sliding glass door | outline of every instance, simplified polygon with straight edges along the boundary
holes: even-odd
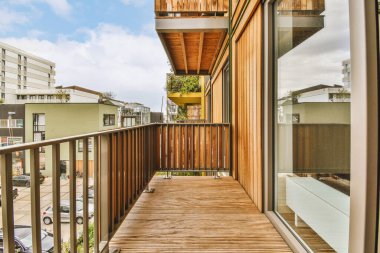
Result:
[[[303,1],[277,0],[274,6],[274,43],[275,47],[274,76],[275,83],[274,96],[274,179],[274,207],[277,214],[302,243],[312,252],[348,252],[349,236],[350,198],[350,133],[351,89],[354,84],[351,83],[351,68],[348,0],[307,0]]]

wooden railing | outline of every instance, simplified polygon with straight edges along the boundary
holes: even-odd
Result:
[[[158,165],[160,170],[165,171],[229,171],[230,165],[230,137],[229,124],[211,124],[200,123],[196,124],[163,124],[159,126],[157,135],[160,139],[160,159]]]
[[[159,16],[164,15],[170,13],[205,13],[203,14],[212,13],[228,13],[228,0],[155,0],[155,11]]]
[[[12,178],[12,155],[16,152],[26,152],[29,157],[31,206],[26,208],[31,208],[32,244],[33,252],[42,252],[41,237],[41,225],[40,162],[40,151],[43,146],[46,154],[50,153],[52,160],[52,197],[53,219],[54,252],[61,252],[61,216],[59,211],[61,204],[61,174],[60,161],[62,145],[68,145],[69,158],[70,244],[70,253],[76,253],[78,244],[77,239],[76,209],[77,197],[77,141],[83,142],[83,244],[84,252],[90,252],[89,223],[89,202],[90,174],[93,175],[94,207],[94,245],[93,252],[108,252],[108,243],[132,207],[149,183],[156,171],[229,171],[230,152],[229,124],[151,124],[149,125],[133,127],[63,138],[0,148],[1,192],[3,231],[3,252],[15,252],[14,227],[14,206],[12,196],[13,183]],[[89,174],[89,139],[92,139],[93,172]]]
[[[350,174],[350,124],[278,124],[278,147],[284,147],[278,154],[279,163],[286,167],[278,169],[282,172],[291,171],[294,173],[299,173]]]
[[[304,12],[310,14],[318,14],[322,13],[325,9],[325,0],[283,0],[278,3],[278,5],[277,10],[281,12],[289,12],[293,13],[295,12],[300,13]]]
[[[45,152],[51,152],[52,162],[52,173],[54,252],[61,252],[61,226],[60,203],[61,189],[60,182],[61,170],[60,166],[61,144],[69,143],[69,178],[70,216],[70,252],[77,252],[77,216],[76,208],[77,190],[76,186],[77,170],[76,165],[77,141],[81,140],[83,144],[83,244],[84,252],[90,252],[89,245],[89,214],[88,210],[89,182],[89,138],[93,139],[92,146],[94,157],[94,223],[94,252],[107,252],[108,242],[131,208],[145,188],[154,174],[156,169],[154,159],[157,152],[157,143],[155,143],[156,125],[150,125],[142,126],[95,133],[40,142],[13,146],[0,149],[1,186],[4,252],[15,252],[14,229],[14,215],[12,193],[12,152],[26,151],[30,157],[31,217],[32,239],[33,252],[41,252],[41,219],[40,186],[39,176],[40,172],[40,148],[45,147]]]

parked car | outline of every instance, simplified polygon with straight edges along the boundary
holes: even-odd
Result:
[[[16,198],[18,195],[18,189],[16,188],[14,188],[12,192],[13,198],[13,199],[17,199]],[[0,187],[0,207],[1,205],[1,185]]]
[[[61,218],[61,222],[70,222],[70,202],[67,200],[63,200],[62,199],[60,208]],[[44,224],[48,225],[53,223],[53,207],[50,205],[42,214],[42,219],[44,223]],[[76,210],[77,208],[76,217],[76,223],[79,224],[83,224],[83,203],[82,199],[77,199],[76,204]],[[89,204],[89,209],[88,207],[89,213],[89,218],[91,218],[94,214],[94,208],[92,204]]]
[[[17,176],[14,176],[12,179],[13,185],[15,186],[30,187],[30,176],[28,175],[21,175]],[[40,175],[40,184],[42,184],[44,180],[44,176],[43,179]]]
[[[94,187],[92,186],[91,185],[88,189],[88,198],[91,200],[93,200],[94,196]],[[83,198],[83,194],[82,193],[81,198]]]
[[[44,182],[45,178],[44,174],[43,176],[41,172],[40,171],[39,176],[40,180],[40,184],[42,184]],[[30,173],[26,173],[23,175],[30,176]]]
[[[32,230],[30,226],[25,226],[15,225],[14,229],[15,239],[15,252],[22,253],[31,253],[33,252],[32,247]],[[49,253],[53,252],[54,248],[54,245],[53,234],[50,233],[44,230],[41,230],[41,240],[42,252],[45,253]],[[3,249],[3,232],[1,228],[0,230],[0,252],[4,252]]]

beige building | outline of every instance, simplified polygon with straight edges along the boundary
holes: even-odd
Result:
[[[33,55],[9,45],[0,42],[1,57],[0,98],[3,103],[10,104],[16,104],[18,94],[27,90],[37,90],[54,88],[55,80],[55,63]]]
[[[25,142],[30,142],[35,141],[52,139],[83,134],[117,128],[118,106],[105,104],[25,104]],[[41,173],[50,177],[52,173],[51,168],[52,164],[51,147],[46,147],[45,150],[41,150],[40,158],[41,162]],[[68,171],[68,159],[69,161],[68,143],[61,144],[61,171],[63,175]],[[82,173],[82,155],[83,143],[77,141],[76,145],[77,155],[77,169],[78,173]],[[89,139],[89,165],[90,175],[92,175],[93,169],[93,153],[92,146],[93,140]],[[26,153],[26,171],[28,174],[29,155]]]

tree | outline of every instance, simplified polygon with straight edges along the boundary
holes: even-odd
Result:
[[[114,99],[116,97],[115,93],[111,92],[113,91],[109,91],[107,92],[103,92],[101,96],[103,100],[104,99]]]
[[[186,93],[195,92],[199,92],[201,91],[201,87],[199,84],[199,76],[177,76],[172,73],[171,73],[167,75],[166,91],[176,93],[174,92],[178,92],[182,94]]]
[[[179,106],[178,109],[178,113],[175,117],[174,119],[178,121],[179,120],[186,120],[187,118],[187,108],[184,106]]]
[[[68,91],[61,89],[57,89],[56,93],[55,95],[56,99],[60,100],[61,103],[66,103],[70,101],[70,93],[69,95]]]

